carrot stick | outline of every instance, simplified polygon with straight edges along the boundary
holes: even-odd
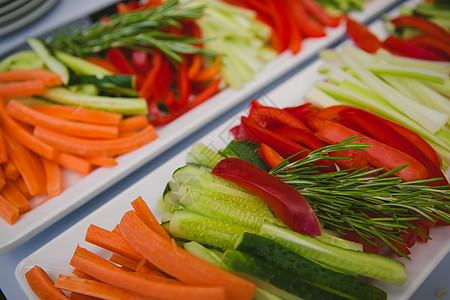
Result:
[[[140,218],[142,222],[162,237],[169,241],[171,240],[171,238],[167,232],[160,224],[151,211],[144,200],[143,200],[141,196],[140,196],[130,203],[131,204],[138,217]]]
[[[76,275],[77,277],[86,279],[97,280],[94,277],[90,276],[83,272],[75,268],[74,268],[72,272],[72,274]]]
[[[144,128],[149,125],[149,122],[146,115],[136,115],[122,120],[119,125],[119,132],[121,133],[125,132],[136,131],[141,129]]]
[[[121,255],[119,255],[115,253],[113,253],[109,259],[111,262],[125,267],[134,271],[136,271],[139,261],[134,260]]]
[[[3,136],[3,130],[0,126],[0,163],[4,163],[8,161],[8,157],[7,156],[5,144]]]
[[[188,70],[188,78],[189,80],[193,80],[199,72],[201,68],[203,63],[203,59],[201,55],[197,55],[197,54],[192,57],[192,61],[190,66]]]
[[[46,189],[48,196],[53,197],[60,195],[62,192],[62,180],[60,166],[55,161],[51,161],[41,157],[41,162],[44,168],[45,173],[46,177]]]
[[[58,150],[82,156],[114,156],[126,153],[136,149],[152,141],[157,138],[157,134],[153,126],[149,125],[137,133],[126,137],[108,140],[94,140],[78,138],[59,133],[48,129],[37,126],[34,129],[34,135],[38,138],[52,145]]]
[[[192,80],[198,82],[210,80],[220,73],[221,67],[221,60],[219,55],[217,55],[215,62],[211,66],[200,71],[198,73]]]
[[[61,118],[48,115],[35,110],[28,106],[23,104],[16,100],[10,100],[6,106],[6,109],[10,115],[17,120],[33,126],[39,126],[51,129],[71,135],[89,138],[117,138],[119,132],[117,126],[112,126],[84,123],[66,120]]]
[[[98,156],[94,157],[84,157],[85,161],[86,160],[93,165],[98,166],[116,166],[117,164],[117,160],[116,162],[115,158],[108,156]]]
[[[23,178],[20,175],[15,181],[16,186],[17,186],[22,193],[28,199],[32,198],[31,197],[31,195],[30,195],[27,187],[25,183]]]
[[[281,155],[272,148],[267,145],[263,143],[261,143],[261,151],[265,160],[271,169],[272,168],[273,168],[283,161],[284,159]]]
[[[7,98],[14,97],[19,97],[37,95],[45,93],[47,89],[43,83],[39,80],[28,80],[26,81],[10,82],[4,83],[0,83],[0,95]]]
[[[70,262],[73,267],[77,268],[103,282],[144,295],[158,299],[193,299],[204,300],[225,299],[224,289],[218,287],[188,286],[182,284],[173,279],[156,276],[151,278],[145,274],[141,274],[134,272],[128,272],[124,270],[103,258],[85,249],[78,246]]]
[[[35,266],[27,272],[26,272],[25,276],[28,283],[30,287],[37,296],[41,299],[69,299],[62,291],[55,287],[54,283],[45,271],[41,267]]]
[[[23,70],[13,70],[0,72],[0,81],[23,81],[35,79],[40,81],[46,86],[54,86],[62,84],[61,79],[59,75],[50,71],[42,69],[27,69]]]
[[[256,289],[255,285],[243,279],[201,259],[178,247],[171,241],[166,240],[153,231],[140,220],[136,213],[128,210],[122,218],[120,224],[121,235],[128,244],[158,268],[165,273],[176,278],[185,283],[195,285],[216,286],[220,286],[224,288],[228,299],[252,299]]]
[[[0,194],[0,217],[10,224],[14,224],[19,218],[19,209],[13,205],[2,196]]]
[[[55,149],[51,146],[42,141],[35,137],[24,128],[20,124],[10,117],[6,109],[4,104],[4,100],[0,98],[0,122],[3,127],[5,131],[4,133],[8,133],[12,137],[27,148],[45,158],[49,159],[53,159],[55,157],[56,153]]]
[[[46,183],[45,182],[45,172],[41,163],[38,157],[33,153],[5,133],[4,137],[5,137],[7,151],[8,155],[14,164],[17,168],[25,183],[31,196],[43,195],[46,191],[45,190]]]
[[[55,160],[58,164],[66,168],[76,172],[82,175],[86,175],[90,173],[92,171],[92,167],[91,163],[84,159],[71,154],[70,153],[58,152],[57,156]]]
[[[8,180],[7,181],[4,187],[0,190],[0,194],[8,201],[17,208],[18,208],[19,212],[20,213],[24,213],[30,210],[31,208],[28,200],[21,192],[12,181]]]
[[[71,300],[98,300],[102,298],[100,298],[83,294],[74,292],[71,292],[70,297]]]
[[[15,180],[20,176],[20,174],[17,168],[12,161],[13,160],[9,160],[3,165],[3,169],[4,175],[6,179]]]
[[[101,111],[87,108],[79,106],[77,107],[73,106],[59,105],[34,105],[33,109],[51,116],[53,116],[68,120],[85,122],[89,123],[107,125],[118,125],[121,121],[123,117],[122,114],[110,112]]]
[[[55,283],[55,286],[60,289],[78,293],[100,298],[100,299],[119,300],[123,299],[138,300],[149,299],[144,296],[139,295],[135,293],[104,283],[98,281],[63,275],[59,275]]]
[[[0,168],[0,191],[3,188],[6,183],[6,179],[2,168]]]
[[[130,247],[123,239],[120,234],[115,233],[102,228],[92,224],[88,228],[85,237],[85,241],[120,255],[126,257],[135,261],[140,261],[143,257],[137,252]]]

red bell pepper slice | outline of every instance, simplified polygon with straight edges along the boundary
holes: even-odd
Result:
[[[306,198],[291,186],[252,164],[240,159],[234,158],[228,158],[221,161],[213,168],[212,173],[213,174],[233,182],[237,184],[246,190],[264,200],[278,218],[294,231],[313,236],[321,236],[321,227],[318,219]]]
[[[306,103],[301,105],[293,107],[286,107],[282,109],[282,110],[287,112],[299,119],[303,122],[305,122],[307,118],[314,116],[319,110],[318,108],[312,106],[312,103]]]
[[[156,51],[153,55],[151,61],[151,68],[147,73],[143,84],[139,92],[139,96],[146,99],[153,95],[155,91],[156,87],[155,82],[156,84],[157,76],[158,76],[161,69],[163,58],[162,54],[158,51]]]
[[[450,60],[450,43],[445,42],[435,37],[427,35],[420,35],[412,38],[408,40],[410,42],[430,49],[447,58],[445,59]]]
[[[201,69],[203,64],[203,58],[201,55],[197,54],[196,54],[192,56],[190,67],[189,65],[188,76],[189,80],[193,80],[197,75]]]
[[[263,143],[261,143],[259,149],[258,147],[258,151],[259,155],[269,168],[273,168],[280,164],[284,159],[281,155],[272,148],[267,145]]]
[[[197,73],[195,77],[192,78],[193,81],[200,82],[207,81],[212,79],[217,75],[220,73],[221,67],[221,60],[220,55],[217,55],[215,60],[213,64],[209,67],[201,70]]]
[[[365,25],[354,20],[349,18],[347,21],[346,31],[349,36],[357,46],[365,51],[370,53],[374,53],[383,46],[383,43],[379,40],[377,36],[370,31]]]
[[[150,63],[148,58],[148,54],[146,52],[137,50],[132,50],[131,53],[131,59],[132,63],[138,72],[145,73],[146,73],[149,67]]]
[[[259,141],[266,144],[282,155],[284,157],[289,157],[302,151],[306,151],[295,156],[293,160],[298,159],[305,157],[309,153],[309,149],[284,137],[262,127],[256,123],[252,120],[246,117],[241,117],[241,122],[250,132],[254,134]]]
[[[426,34],[432,36],[436,37],[438,39],[447,43],[450,43],[450,34],[444,29],[438,25],[431,21],[423,17],[411,15],[402,15],[395,18],[389,21],[397,27],[405,27],[403,26],[414,28],[421,31]]]
[[[313,0],[300,0],[300,1],[307,13],[311,14],[314,18],[315,18],[323,25],[329,27],[335,27],[339,26],[339,25],[341,18],[340,16],[332,16],[317,2]]]
[[[373,136],[375,140],[397,149],[411,156],[425,166],[428,170],[429,174],[429,178],[442,178],[442,180],[429,183],[429,184],[434,186],[445,185],[449,185],[444,175],[439,166],[435,165],[423,151],[419,148],[415,144],[399,133],[391,128],[383,119],[369,112],[356,108],[350,108],[339,112],[341,117],[358,125]]]
[[[298,28],[304,37],[320,37],[327,36],[324,27],[319,22],[314,19],[307,13],[302,5],[299,1],[295,0],[288,0],[287,2],[289,6],[290,12],[296,22]]]
[[[189,67],[186,61],[179,65],[179,69],[177,75],[177,89],[178,95],[177,108],[179,109],[185,106],[188,102],[189,97],[191,93],[190,81],[188,77],[188,71]]]
[[[232,135],[234,140],[239,141],[252,141],[257,144],[261,144],[260,143],[259,139],[242,123],[233,127],[229,130]]]
[[[319,139],[310,131],[308,131],[297,128],[286,126],[282,126],[272,130],[273,132],[290,140],[304,145],[310,149],[315,150],[326,145]]]
[[[436,61],[445,61],[445,58],[433,51],[429,49],[405,40],[399,38],[394,36],[390,36],[384,40],[383,44],[388,50],[391,49],[400,54],[406,56],[420,59]]]
[[[136,72],[127,59],[124,53],[118,48],[111,48],[107,51],[106,55],[109,61],[123,74],[136,75]]]
[[[254,100],[251,101],[251,106],[249,116],[250,120],[251,119],[260,125],[264,127],[264,125],[272,121],[292,127],[300,129],[307,131],[311,130],[300,120],[286,111],[275,107],[266,106],[260,105]]]
[[[406,181],[420,180],[428,178],[428,170],[419,162],[415,159],[401,151],[370,138],[366,138],[360,143],[368,144],[372,147],[366,148],[367,152],[360,152],[370,164],[378,168],[382,168],[388,171],[403,165],[408,165],[404,168],[394,174]],[[331,121],[324,121],[316,134],[321,140],[330,144],[334,144],[352,136],[363,137],[362,135],[357,132],[347,128],[344,126]]]

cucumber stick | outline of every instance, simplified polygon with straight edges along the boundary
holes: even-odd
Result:
[[[302,280],[293,274],[280,269],[272,264],[268,263],[249,254],[236,250],[227,250],[224,255],[222,263],[225,269],[236,273],[244,278],[253,282],[258,286],[264,286],[264,281],[284,291],[284,293],[280,293],[278,296],[285,299],[327,300],[338,299],[347,299],[343,297],[329,292]],[[271,290],[276,296],[277,290]],[[254,278],[257,278],[261,280],[255,280]]]
[[[186,163],[200,166],[205,167],[211,169],[221,160],[225,158],[224,156],[210,149],[201,143],[196,143],[191,149],[187,156]]]
[[[69,54],[62,51],[56,51],[55,56],[77,74],[86,75],[111,75],[114,74],[110,71],[86,60]]]
[[[52,55],[47,47],[42,41],[34,37],[30,37],[26,39],[28,44],[32,49],[44,62],[47,67],[52,71],[60,75],[61,80],[63,84],[67,85],[69,81],[69,71],[67,67],[63,63],[57,59]]]
[[[381,255],[350,250],[327,244],[313,237],[300,234],[286,228],[271,224],[266,223],[261,226],[259,234],[263,236],[279,243],[283,246],[304,257],[345,271],[350,273],[359,274],[371,278],[398,285],[404,284],[408,276],[406,270],[405,265],[398,261]]]
[[[264,261],[265,262],[293,275],[306,282],[335,294],[351,299],[360,299],[373,300],[386,299],[387,296],[385,292],[358,277],[337,272],[324,267],[306,258],[267,238],[254,234],[248,233],[244,233],[241,238],[237,243],[236,250],[249,254]]]

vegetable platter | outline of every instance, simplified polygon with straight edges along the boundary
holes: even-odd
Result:
[[[228,88],[220,92],[201,105],[193,109],[167,125],[157,128],[158,139],[145,146],[117,158],[117,165],[111,168],[107,167],[102,167],[95,170],[87,176],[81,176],[71,171],[63,171],[63,181],[64,189],[63,193],[39,205],[43,199],[32,199],[31,204],[36,207],[25,214],[12,226],[3,221],[0,225],[0,254],[5,254],[60,219],[98,194],[111,186],[147,162],[155,158],[160,154],[236,105],[253,95],[276,79],[317,54],[318,50],[326,47],[342,38],[345,30],[344,25],[327,31],[327,36],[323,38],[311,39],[305,41],[299,54],[295,55],[285,52],[269,62],[259,74],[242,88],[238,90]],[[398,1],[379,0],[368,2],[363,12],[352,13],[353,18],[363,22],[377,16],[382,12],[394,6]]]
[[[107,255],[105,251],[84,242],[84,236],[89,225],[93,224],[111,231],[126,211],[131,209],[130,203],[139,196],[145,200],[157,218],[161,218],[161,212],[158,208],[157,203],[163,192],[166,184],[171,178],[173,172],[179,167],[185,164],[187,155],[192,147],[188,147],[169,161],[143,178],[138,182],[56,238],[21,261],[16,270],[16,277],[21,287],[30,299],[37,299],[31,291],[25,278],[25,273],[35,265],[40,265],[55,281],[58,274],[65,274],[70,275],[72,269],[68,264],[75,248],[78,244],[100,255]],[[433,227],[431,234],[432,239],[426,244],[417,244],[413,249],[410,260],[400,259],[406,266],[409,278],[403,286],[395,286],[388,284],[379,286],[386,291],[389,299],[409,299],[415,291],[450,250],[450,241],[447,237],[450,232],[449,226]],[[280,107],[294,106],[303,103],[299,95],[303,95],[308,87],[318,78],[317,72],[318,64],[315,63],[290,79],[271,92],[259,99],[259,103]],[[212,149],[220,149],[225,147],[231,138],[228,130],[240,122],[240,115],[248,115],[246,111],[230,118],[222,125],[198,141]],[[297,82],[302,82],[301,86]]]

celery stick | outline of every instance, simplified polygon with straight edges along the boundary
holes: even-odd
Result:
[[[409,88],[399,77],[391,75],[384,75],[380,76],[383,80],[389,84],[398,91],[406,96],[411,99],[422,104],[427,105],[427,103],[416,97],[415,93],[409,89]],[[418,82],[418,79],[414,81]]]
[[[313,104],[315,106],[319,108],[324,108],[330,106],[337,105],[341,104],[337,100],[330,96],[326,93],[319,89],[317,86],[313,85],[308,89],[303,98],[304,98],[305,102],[309,102]]]
[[[444,62],[437,62],[429,61],[418,59],[403,57],[393,55],[384,49],[380,49],[376,52],[375,56],[382,59],[388,63],[394,65],[414,67],[423,68],[436,71],[441,72],[448,75],[450,72],[450,63]]]
[[[367,89],[368,88],[357,84],[356,84],[352,81],[345,79],[338,85],[341,87],[347,90],[355,93],[372,100],[372,101],[380,103],[381,105],[385,105],[392,109],[397,110],[396,108],[375,93]]]
[[[442,85],[430,82],[424,82],[426,85],[442,95],[446,97],[450,100],[450,85],[445,85],[447,84]]]
[[[429,81],[437,83],[444,84],[449,77],[449,76],[440,72],[429,70],[423,68],[413,67],[400,66],[381,64],[367,64],[366,67],[371,71],[376,74],[381,75],[393,75],[403,77],[413,78],[426,81]]]
[[[346,72],[339,68],[333,68],[327,73],[327,77],[328,81],[332,83],[339,84],[346,80],[350,81],[364,88],[367,88],[359,79]]]
[[[385,83],[379,78],[362,65],[364,62],[358,54],[358,51],[354,51],[355,47],[348,45],[341,54],[343,60],[356,75],[366,84],[378,93],[382,97],[398,109],[408,115],[408,116],[424,126],[428,130],[432,133],[434,133],[444,126],[448,119],[447,115],[429,108],[413,101]]]

